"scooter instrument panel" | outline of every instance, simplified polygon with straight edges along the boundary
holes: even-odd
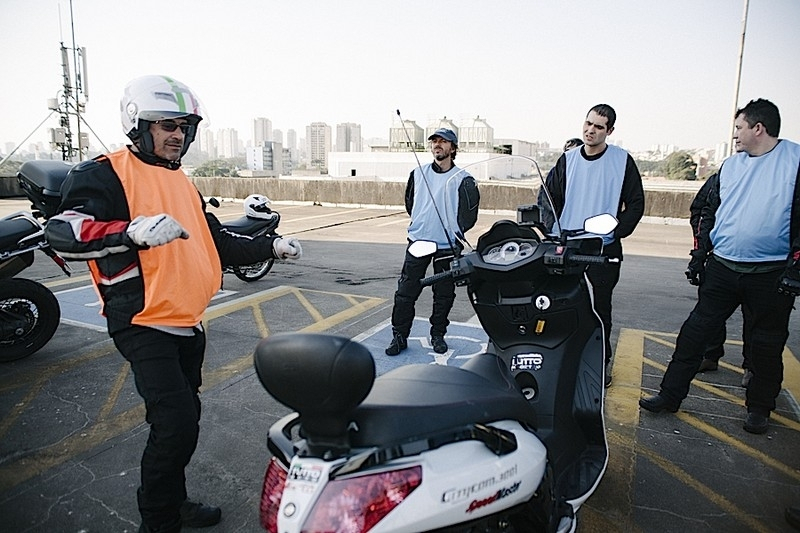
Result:
[[[522,242],[511,241],[492,247],[483,256],[484,261],[491,264],[507,265],[516,263],[528,258],[533,254],[535,247],[527,242]]]

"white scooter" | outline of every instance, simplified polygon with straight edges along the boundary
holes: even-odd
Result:
[[[422,281],[427,285],[448,276],[465,289],[490,342],[489,350],[458,367],[419,364],[402,366],[376,378],[374,358],[363,345],[340,336],[295,333],[273,335],[259,342],[253,359],[261,383],[276,400],[296,411],[275,423],[269,431],[268,447],[272,455],[265,477],[260,507],[262,526],[271,533],[376,532],[574,532],[579,508],[595,490],[605,470],[608,456],[603,417],[604,349],[602,325],[592,306],[591,291],[584,273],[587,264],[603,262],[601,235],[612,231],[617,222],[610,214],[591,218],[578,232],[558,229],[546,190],[536,204],[518,209],[517,221],[501,220],[479,239],[475,248],[454,259],[450,270]],[[433,253],[420,243],[418,255]]]

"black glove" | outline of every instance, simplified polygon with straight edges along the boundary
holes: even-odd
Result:
[[[785,294],[791,296],[800,296],[800,260],[790,259],[790,263],[784,271],[778,283],[778,293]]]
[[[690,251],[691,259],[685,272],[687,279],[691,285],[699,286],[703,283],[705,274],[705,265],[707,257],[707,253],[703,250],[695,249]]]

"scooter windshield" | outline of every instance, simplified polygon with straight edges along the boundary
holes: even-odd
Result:
[[[515,218],[518,223],[532,227],[544,238],[560,235],[561,231],[550,194],[547,189],[545,179],[536,160],[530,157],[514,155],[498,155],[468,162],[470,153],[458,153],[460,171],[449,177],[446,188],[448,201],[442,206],[437,206],[441,215],[442,223],[453,242],[460,250],[469,251],[473,249],[464,233],[464,205],[459,214],[459,195],[463,193],[463,181],[470,176],[476,180],[480,194],[480,211],[505,215],[509,218]],[[491,190],[480,185],[489,182],[496,184]],[[460,167],[461,159],[466,160],[464,165]]]

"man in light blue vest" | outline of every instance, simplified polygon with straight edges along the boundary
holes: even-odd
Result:
[[[744,337],[744,350],[748,355],[748,365],[753,374],[746,391],[747,416],[743,425],[745,431],[762,435],[768,430],[769,417],[781,388],[783,376],[783,351],[788,335],[789,318],[796,296],[800,294],[800,145],[779,138],[780,116],[777,106],[767,100],[757,99],[736,112],[734,137],[737,153],[724,161],[718,174],[712,177],[690,268],[698,273],[699,286],[697,303],[680,330],[675,350],[656,395],[640,399],[640,407],[652,412],[676,412],[688,394],[691,380],[701,363],[709,332],[719,331],[737,307],[741,306],[748,314],[747,333]]]
[[[429,138],[434,161],[413,170],[410,174],[405,193],[405,206],[411,220],[408,230],[408,246],[417,240],[436,242],[437,250],[434,254],[418,257],[406,250],[402,271],[394,297],[392,320],[393,339],[384,352],[392,357],[405,350],[415,314],[415,304],[422,291],[421,280],[432,260],[435,274],[450,268],[447,258],[461,252],[459,241],[477,220],[480,197],[475,179],[454,164],[458,146],[457,134],[450,129],[442,128],[435,131]],[[455,286],[452,279],[447,279],[433,285],[433,307],[430,323],[431,346],[436,353],[445,354],[449,348],[444,338],[449,321],[448,316],[455,299]],[[452,214],[457,220],[448,220],[448,214]]]
[[[610,339],[612,323],[612,294],[620,276],[620,263],[623,257],[621,239],[631,234],[644,214],[644,195],[641,177],[633,159],[625,150],[607,143],[606,139],[614,130],[616,114],[613,108],[606,104],[599,104],[590,109],[583,124],[583,147],[565,151],[547,177],[547,188],[551,195],[554,209],[562,229],[581,229],[587,218],[600,214],[609,213],[617,217],[619,224],[613,232],[603,236],[604,254],[620,261],[601,265],[593,265],[587,268],[587,275],[592,285],[595,307],[603,325],[605,356],[605,385],[609,386],[611,382],[611,369],[610,364],[612,353]]]

